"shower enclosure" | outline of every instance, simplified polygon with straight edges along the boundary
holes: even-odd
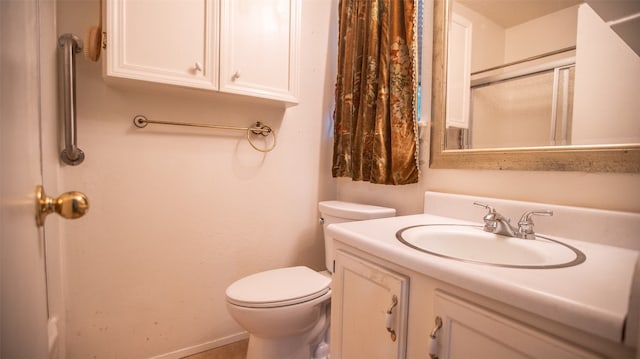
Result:
[[[475,79],[471,81],[469,122],[470,134],[467,138],[466,148],[484,148],[563,145],[571,144],[571,130],[575,65],[575,60],[571,58],[533,67]]]

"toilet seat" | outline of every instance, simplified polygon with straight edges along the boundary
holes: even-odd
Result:
[[[254,308],[264,308],[288,306],[312,300],[326,294],[330,291],[331,279],[307,267],[299,266],[276,269],[257,273],[238,280],[229,286],[226,291],[226,296],[229,303],[240,306]]]

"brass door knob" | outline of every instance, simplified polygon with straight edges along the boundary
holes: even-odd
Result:
[[[39,227],[44,225],[44,222],[47,215],[54,212],[68,219],[75,219],[83,216],[89,209],[89,205],[87,196],[80,192],[74,191],[64,193],[55,199],[46,195],[42,186],[38,185],[36,188],[36,223]]]

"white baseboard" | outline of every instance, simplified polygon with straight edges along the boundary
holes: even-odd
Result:
[[[168,353],[155,356],[149,359],[178,359],[205,351],[209,350],[229,344],[248,338],[249,336],[247,332],[243,332],[235,334],[226,337],[207,342],[193,346],[181,349]]]

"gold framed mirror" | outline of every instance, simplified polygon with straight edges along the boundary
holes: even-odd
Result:
[[[447,57],[450,8],[453,0],[434,0],[433,58],[432,69],[432,109],[430,163],[430,168],[467,169],[517,170],[607,172],[640,172],[640,144],[609,144],[529,147],[513,147],[478,149],[446,149],[446,131]]]

